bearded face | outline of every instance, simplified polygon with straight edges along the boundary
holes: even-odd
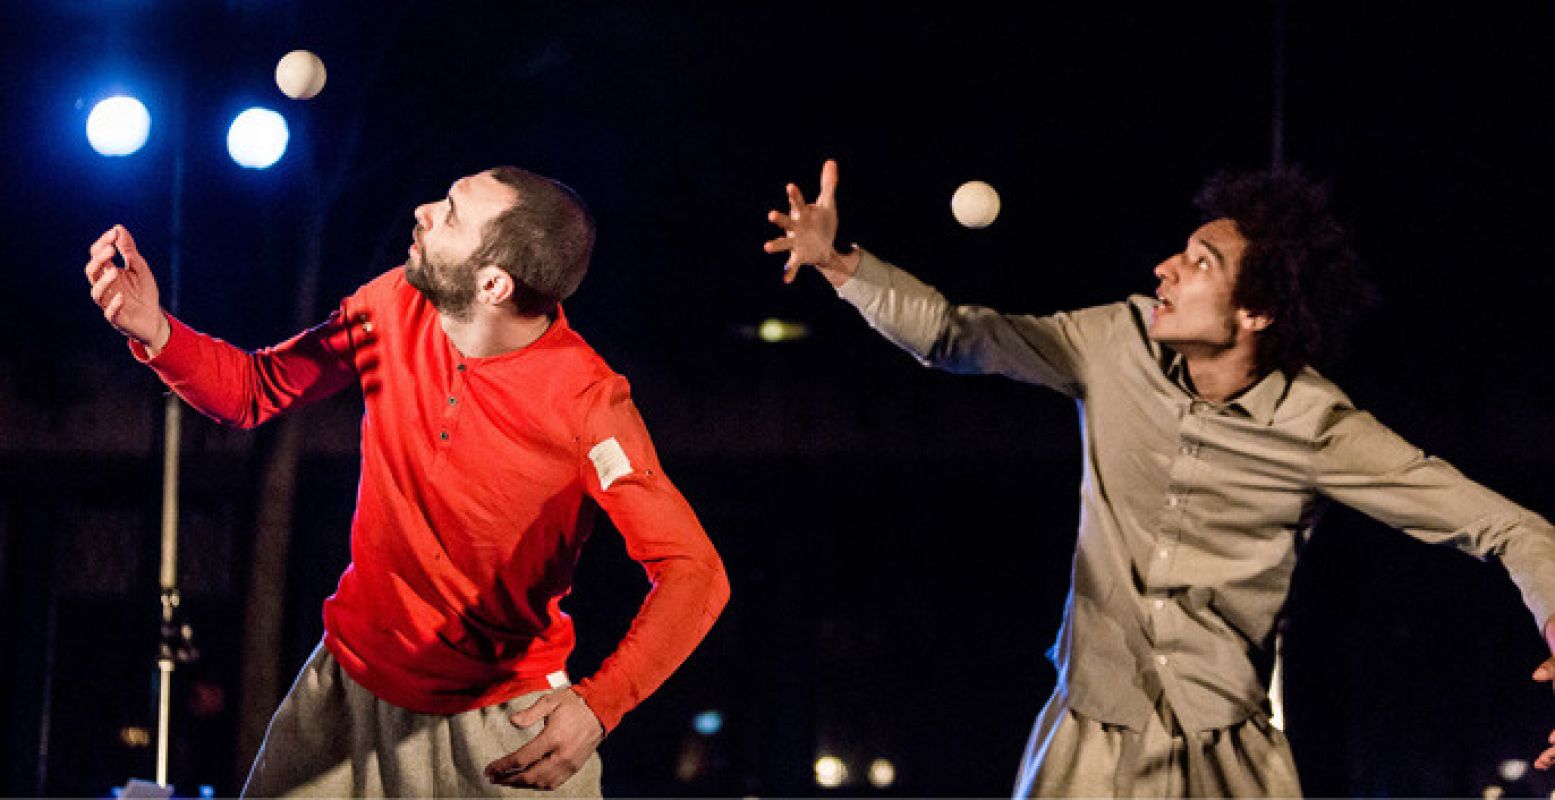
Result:
[[[423,245],[422,232],[419,226],[414,236],[418,245],[409,256],[405,266],[405,279],[424,296],[439,313],[457,319],[467,318],[474,303],[477,289],[476,274],[478,265],[474,257],[457,262],[446,260],[428,252]]]

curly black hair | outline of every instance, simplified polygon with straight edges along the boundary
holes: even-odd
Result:
[[[1228,218],[1247,241],[1232,298],[1239,307],[1274,320],[1260,337],[1256,357],[1260,371],[1281,370],[1292,376],[1308,364],[1322,366],[1341,356],[1347,332],[1359,315],[1375,303],[1375,290],[1363,275],[1347,231],[1330,208],[1329,187],[1290,167],[1265,171],[1217,174],[1206,181],[1194,201],[1206,220]]]

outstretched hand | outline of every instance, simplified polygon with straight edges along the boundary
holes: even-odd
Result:
[[[785,187],[790,210],[785,214],[776,210],[768,212],[767,219],[785,231],[783,235],[764,243],[764,250],[769,253],[788,252],[788,258],[784,267],[784,283],[792,283],[803,265],[814,265],[834,286],[843,284],[857,271],[858,257],[856,253],[839,254],[834,247],[838,224],[835,194],[838,181],[838,168],[835,160],[827,160],[822,167],[819,192],[814,203],[807,203],[798,187],[791,182]]]
[[[510,722],[521,729],[544,721],[545,727],[538,736],[514,752],[487,765],[485,775],[490,782],[516,788],[531,788],[549,791],[558,788],[582,768],[604,737],[604,727],[582,698],[569,688],[563,688],[546,695],[530,707],[511,715]]]
[[[122,225],[115,225],[99,237],[90,248],[85,274],[91,286],[90,295],[110,324],[125,335],[141,343],[153,355],[163,347],[170,335],[170,326],[160,305],[158,286],[145,260],[140,254],[132,236]],[[123,267],[114,262],[115,255],[122,255]]]

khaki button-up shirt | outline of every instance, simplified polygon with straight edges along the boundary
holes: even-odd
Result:
[[[1249,718],[1265,709],[1276,619],[1286,600],[1298,551],[1323,500],[1339,501],[1426,542],[1449,544],[1477,557],[1500,556],[1540,626],[1555,610],[1555,531],[1547,521],[1471,481],[1445,462],[1428,456],[1355,407],[1337,387],[1309,368],[1292,377],[1273,371],[1233,401],[1215,404],[1189,391],[1179,357],[1147,337],[1153,299],[1137,296],[1120,303],[1047,316],[1010,315],[979,307],[951,305],[934,289],[865,252],[856,276],[838,290],[875,328],[926,365],[964,373],[994,373],[1056,389],[1077,401],[1082,421],[1083,452],[1082,505],[1071,590],[1053,656],[1060,691],[1076,711],[1102,722],[1142,729],[1162,691],[1187,731],[1221,728]]]

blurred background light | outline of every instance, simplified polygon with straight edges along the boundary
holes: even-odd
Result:
[[[1499,775],[1504,780],[1511,782],[1517,781],[1524,777],[1527,773],[1530,765],[1526,760],[1518,759],[1509,759],[1501,762],[1498,768]]]
[[[86,130],[90,145],[98,153],[105,156],[125,156],[137,152],[147,141],[151,122],[149,113],[144,105],[136,98],[125,95],[116,95],[98,102],[89,113]]]
[[[151,731],[143,726],[125,726],[119,732],[120,742],[125,746],[131,748],[145,748],[151,743]]]
[[[769,343],[776,343],[803,339],[809,335],[809,327],[803,323],[792,322],[774,318],[768,318],[757,327],[756,334],[761,341]]]
[[[848,779],[848,769],[846,763],[839,757],[832,755],[821,755],[814,764],[815,783],[824,788],[836,788],[840,786]]]
[[[893,784],[896,776],[894,765],[888,758],[876,758],[871,762],[868,773],[868,780],[871,785],[877,788],[887,788]]]
[[[228,131],[227,144],[229,154],[236,163],[246,168],[259,169],[268,168],[279,160],[285,152],[289,139],[289,131],[284,117],[272,110],[260,107],[252,107],[239,114],[233,121]]]
[[[693,727],[696,732],[704,736],[713,736],[721,730],[723,723],[723,717],[721,712],[717,710],[705,710],[693,716]]]

